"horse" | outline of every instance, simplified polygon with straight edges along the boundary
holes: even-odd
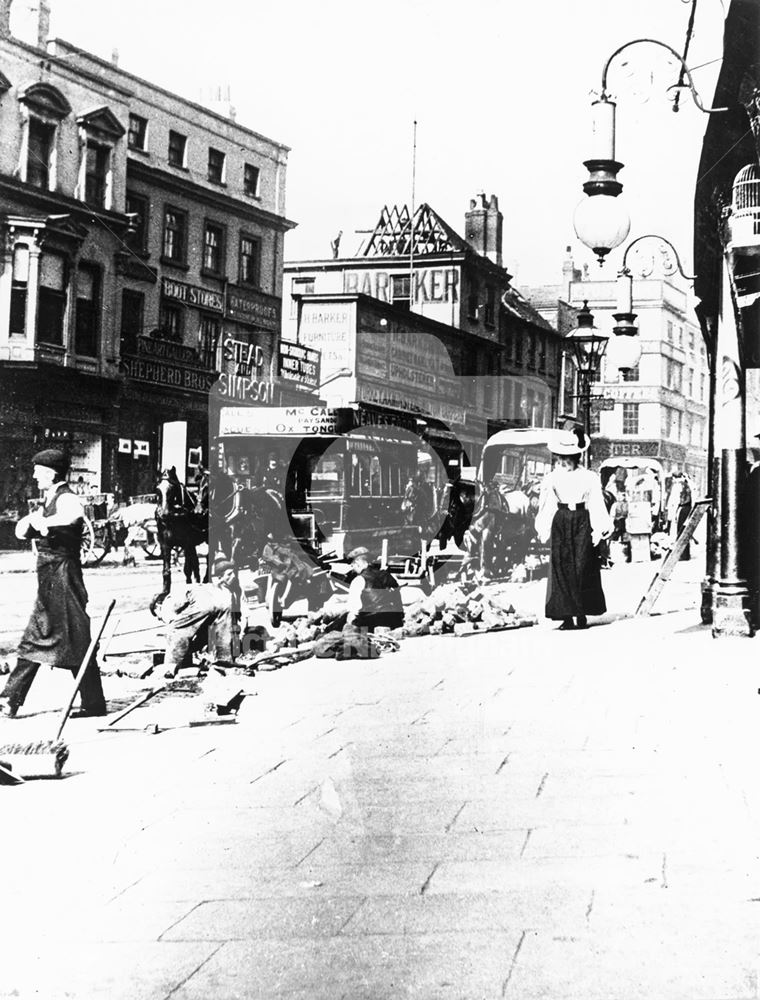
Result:
[[[163,589],[158,598],[163,599],[171,590],[171,572],[172,552],[174,548],[181,548],[185,554],[184,570],[186,583],[200,582],[200,569],[196,546],[208,541],[208,509],[204,510],[202,505],[194,501],[185,487],[177,477],[176,468],[164,469],[157,487],[159,502],[156,508],[156,524],[163,566]],[[209,579],[208,558],[204,581]]]
[[[229,531],[229,547],[230,557],[236,567],[241,568],[257,561],[265,545],[270,534],[281,535],[282,522],[285,517],[285,506],[283,497],[275,490],[261,485],[251,488],[236,484],[231,497],[232,507],[223,520]]]
[[[466,576],[476,562],[479,575],[501,575],[512,565],[522,562],[528,554],[534,532],[530,498],[527,492],[519,489],[503,491],[493,479],[488,485],[478,482],[479,490],[470,524],[464,534],[463,542],[465,553],[460,574]]]
[[[444,486],[438,510],[441,525],[436,537],[442,550],[446,548],[450,539],[453,539],[458,548],[462,548],[465,534],[472,520],[476,500],[475,497],[476,483],[458,480],[448,483]]]

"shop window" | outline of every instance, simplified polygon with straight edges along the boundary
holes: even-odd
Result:
[[[538,339],[538,369],[542,372],[546,372],[547,364],[547,345],[546,338],[539,336]]]
[[[625,435],[635,435],[639,433],[639,403],[623,403],[623,418],[622,433]]]
[[[523,363],[523,336],[516,333],[514,343],[514,355],[515,363],[521,366]]]
[[[225,228],[217,223],[206,222],[204,229],[203,260],[202,270],[214,275],[221,275],[224,270]]]
[[[85,181],[85,200],[88,204],[102,208],[106,206],[106,194],[110,164],[110,147],[91,141],[87,141],[86,152]]]
[[[485,324],[490,327],[494,327],[496,319],[495,300],[495,290],[493,286],[487,285],[485,291]]]
[[[198,350],[207,368],[215,368],[216,354],[221,332],[221,320],[217,316],[201,315],[200,321]]]
[[[31,117],[29,121],[26,177],[27,183],[39,189],[46,190],[50,189],[51,159],[53,154],[56,128],[53,124]]]
[[[54,345],[62,346],[64,341],[64,320],[66,300],[66,263],[62,256],[43,252],[40,258],[40,271],[37,328],[37,337],[38,341]]]
[[[534,334],[528,334],[528,348],[527,365],[529,370],[535,370],[536,366],[537,352],[536,338]]]
[[[145,151],[146,147],[147,129],[148,122],[145,118],[135,114],[130,113],[129,117],[128,140],[128,148]]]
[[[74,349],[76,354],[89,357],[98,357],[99,323],[100,269],[93,265],[81,264],[77,272],[76,308],[75,317],[75,340]]]
[[[144,293],[130,289],[123,289],[122,294],[121,319],[121,353],[135,353],[137,348],[137,338],[142,334],[144,319]]]
[[[240,239],[239,283],[259,287],[260,283],[260,241],[253,237],[243,234]],[[313,280],[311,289],[313,292]]]
[[[478,282],[474,280],[471,280],[470,287],[467,299],[467,315],[469,320],[477,321],[478,317],[479,295],[479,289]]]
[[[165,212],[164,222],[163,245],[162,250],[164,259],[169,262],[185,264],[187,239],[187,213],[167,206]]]
[[[173,303],[162,299],[160,308],[159,321],[159,330],[163,338],[174,342],[181,343],[183,339],[183,312],[181,307]]]
[[[399,304],[409,306],[410,302],[410,276],[408,275],[391,275],[391,301],[395,304]]]
[[[10,314],[10,323],[9,330],[10,334],[25,334],[26,325],[25,321],[28,290],[29,262],[29,250],[26,245],[20,244],[14,248],[13,257]]]
[[[210,147],[208,151],[208,180],[213,183],[220,184],[224,184],[225,162],[226,158],[224,152]]]
[[[590,410],[589,417],[589,430],[590,434],[600,434],[600,426],[601,414],[599,409],[594,408]]]
[[[129,248],[138,253],[147,253],[149,202],[147,198],[128,191],[126,197],[126,213],[133,215],[133,231],[126,236]]]
[[[244,166],[243,188],[245,194],[250,197],[258,197],[259,193],[259,188],[260,172],[259,168],[247,162]]]
[[[187,140],[186,136],[171,129],[169,133],[168,154],[168,163],[173,166],[183,168],[185,167]]]

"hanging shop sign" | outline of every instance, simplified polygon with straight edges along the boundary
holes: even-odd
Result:
[[[183,344],[156,337],[137,337],[137,354],[142,357],[159,361],[174,362],[184,365],[198,367],[206,367],[199,356],[198,351],[191,347]]]
[[[231,319],[266,329],[275,332],[279,332],[281,321],[281,299],[255,290],[232,285],[228,285],[226,296],[226,316]]]
[[[224,313],[224,298],[222,293],[199,286],[193,285],[163,276],[162,281],[162,293],[165,298],[198,308],[213,312]]]
[[[260,345],[244,340],[227,336],[222,342],[222,370],[215,390],[223,399],[242,402],[268,404],[273,401],[273,384],[266,371],[266,359],[264,351]]]
[[[321,354],[319,350],[308,348],[302,345],[286,341],[280,341],[278,353],[278,374],[280,378],[293,383],[298,388],[310,391],[315,391],[319,387]]]

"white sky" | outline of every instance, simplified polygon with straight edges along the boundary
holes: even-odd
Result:
[[[416,202],[426,201],[461,234],[469,201],[479,190],[497,194],[504,217],[504,257],[518,284],[558,282],[565,245],[574,244],[577,262],[594,260],[573,237],[572,214],[582,194],[588,145],[590,91],[599,88],[603,63],[619,45],[636,37],[658,38],[682,51],[690,5],[682,0],[357,0],[216,0],[213,4],[192,0],[53,0],[53,33],[105,57],[117,46],[122,67],[197,101],[204,86],[229,83],[240,122],[289,146],[287,215],[299,225],[286,239],[286,260],[330,256],[330,240],[342,229],[347,242],[353,230],[373,228],[383,205],[410,201],[412,121],[418,119]],[[653,231],[669,237],[679,249],[687,271],[691,271],[693,198],[701,140],[707,121],[684,92],[679,113],[673,115],[665,90],[678,74],[662,50],[638,45],[612,67],[610,83],[618,98],[618,158],[627,165],[620,175],[633,221],[630,238]],[[725,0],[699,0],[689,63],[693,66],[721,57]],[[719,67],[717,63],[694,73],[704,103],[710,106]],[[620,259],[619,251],[601,273],[593,262],[592,275],[611,276]]]

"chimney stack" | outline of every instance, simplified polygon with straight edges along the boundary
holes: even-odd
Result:
[[[486,257],[500,267],[503,266],[502,259],[502,233],[503,217],[498,208],[498,198],[493,194],[487,202],[485,193],[481,191],[476,197],[470,201],[470,209],[465,214],[465,237],[468,244],[479,254]]]
[[[562,274],[565,301],[570,302],[570,288],[572,283],[582,279],[582,272],[575,265],[571,246],[566,246],[566,255],[563,261],[562,268]]]
[[[10,15],[12,0],[0,0],[0,38],[10,38]]]
[[[2,37],[6,26],[13,37],[32,45],[45,48],[50,32],[50,5],[49,0],[15,0],[0,0],[0,37]]]

